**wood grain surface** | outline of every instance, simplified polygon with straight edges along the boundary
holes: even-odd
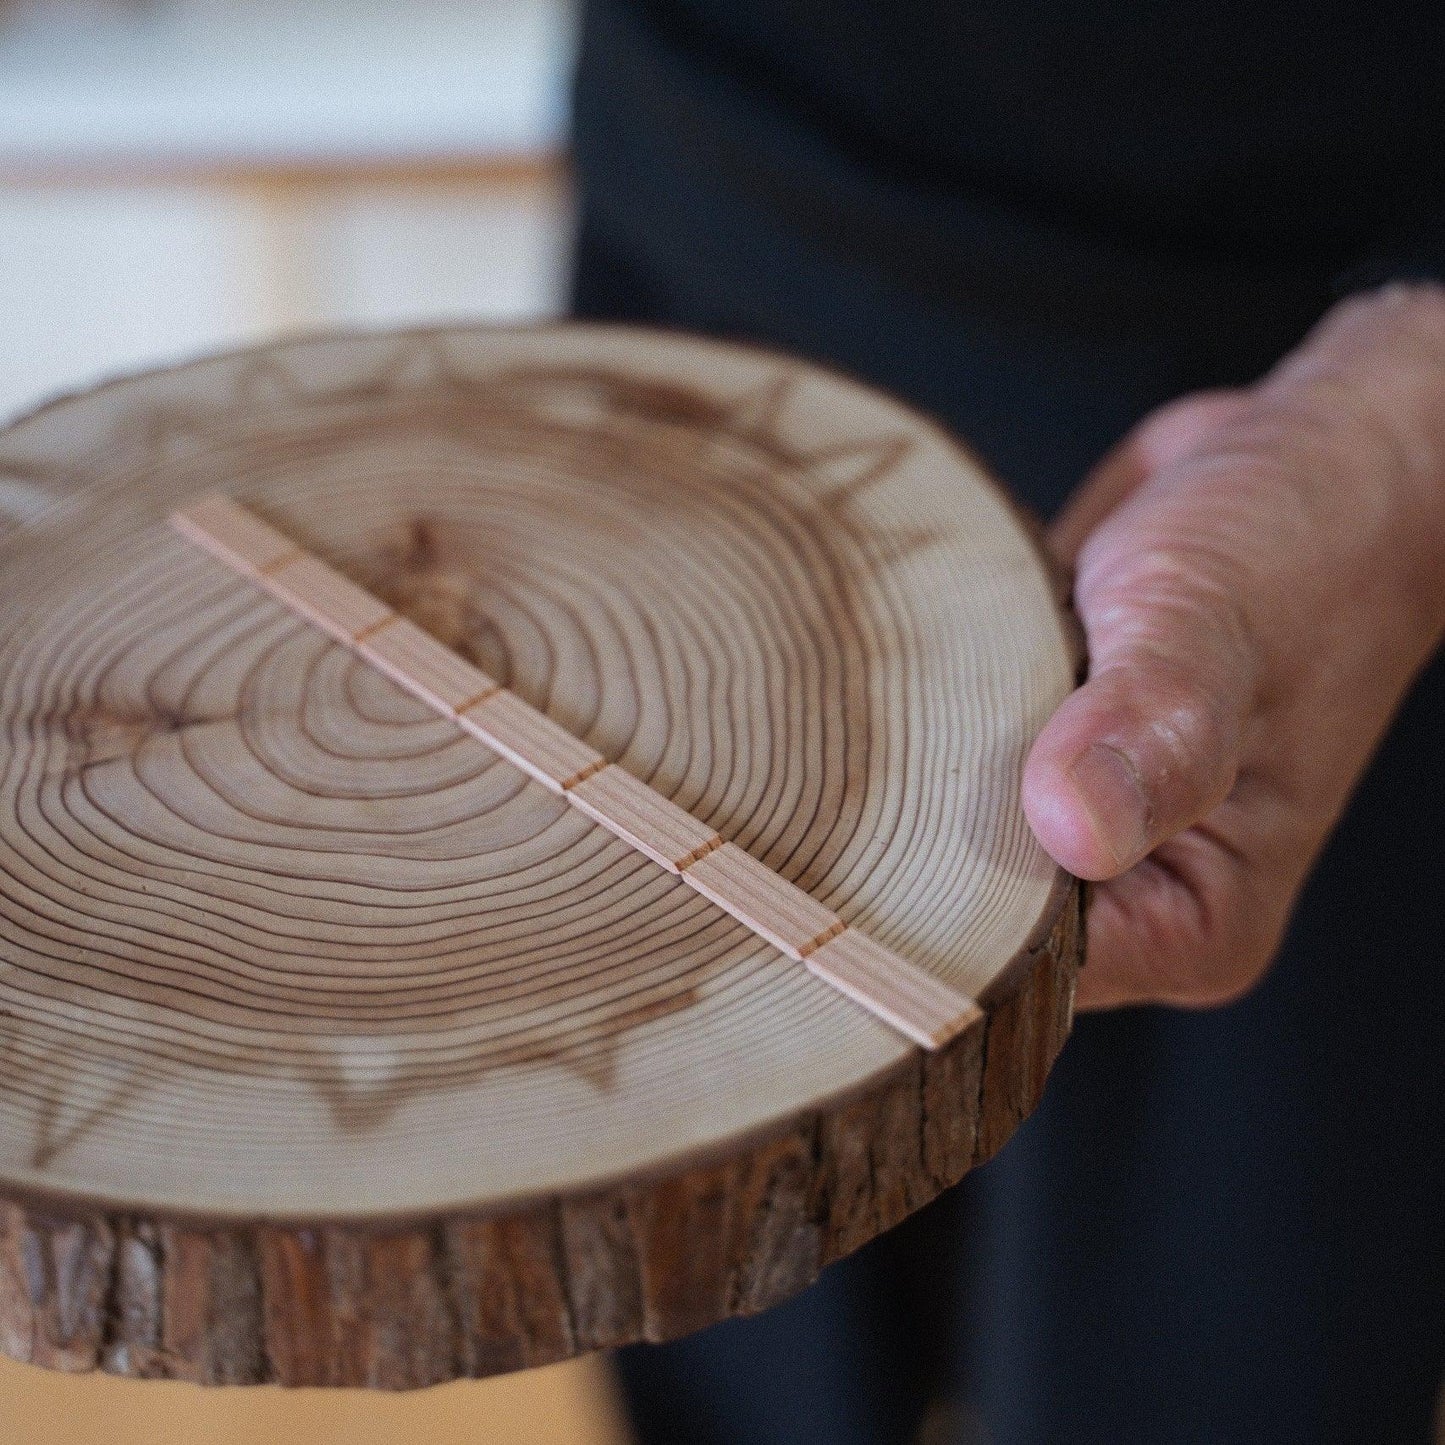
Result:
[[[826,964],[811,970],[924,1048],[939,1048],[978,1018],[975,1000],[853,929],[805,892],[597,752],[512,691],[504,688],[320,558],[298,550],[288,539],[224,494],[213,494],[172,514],[170,524],[245,579],[261,586],[294,612],[381,669],[390,679],[539,783],[578,806],[591,820],[677,876],[781,952],[801,963],[831,943]],[[611,776],[589,790],[587,785],[609,769]],[[401,634],[399,647],[387,642]]]
[[[962,449],[918,415],[856,383],[762,352],[623,328],[562,327],[307,340],[126,381],[46,407],[0,439],[0,1147],[0,1349],[38,1364],[190,1379],[405,1387],[533,1365],[625,1339],[666,1337],[782,1299],[993,1152],[1033,1104],[1066,1033],[1081,938],[1078,892],[1032,841],[1017,799],[1027,744],[1073,681],[1077,660],[1047,570],[1007,503]],[[234,496],[581,742],[859,931],[987,1011],[946,1047],[926,1056],[839,990],[871,960],[812,948],[826,982],[398,686],[394,677],[230,576],[163,524],[167,513],[216,489]],[[380,620],[357,601],[351,636]]]

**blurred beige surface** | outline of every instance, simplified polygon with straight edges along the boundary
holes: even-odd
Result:
[[[353,1391],[285,1391],[269,1388],[213,1390],[168,1382],[137,1382],[98,1375],[66,1376],[0,1360],[0,1441],[7,1445],[626,1445],[626,1432],[602,1361],[596,1357],[480,1382],[464,1381],[402,1396]]]
[[[514,321],[554,312],[561,305],[571,213],[561,170],[545,157],[526,163],[455,165],[378,173],[370,170],[185,175],[166,181],[0,184],[0,418],[105,376],[169,363],[299,330],[472,319]]]

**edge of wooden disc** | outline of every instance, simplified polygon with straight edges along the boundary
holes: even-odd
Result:
[[[797,1294],[827,1265],[897,1224],[998,1151],[1037,1103],[1071,1026],[1075,979],[1083,960],[1086,889],[1061,873],[1032,937],[979,997],[986,1015],[937,1053],[915,1050],[869,1079],[798,1114],[618,1181],[507,1204],[504,1208],[339,1219],[221,1218],[119,1203],[85,1204],[65,1194],[10,1183],[0,1199],[0,1350],[16,1360],[65,1371],[220,1383],[408,1389],[542,1365],[595,1349],[674,1338],[733,1315],[755,1313]],[[1083,654],[1063,580],[1043,549],[1038,525],[981,463],[977,464],[1031,538],[1059,601],[1061,627],[1078,660]],[[46,401],[8,424],[114,384],[104,383]],[[948,430],[907,403],[868,383],[937,430]]]
[[[77,1210],[58,1200],[16,1196],[0,1204],[0,1349],[14,1359],[55,1369],[203,1383],[410,1389],[551,1363],[583,1352],[644,1340],[661,1341],[780,1303],[810,1284],[822,1268],[897,1224],[996,1153],[1035,1106],[1071,1026],[1074,986],[1083,951],[1084,893],[1076,880],[1062,880],[1040,932],[985,992],[985,1017],[937,1053],[916,1051],[866,1086],[683,1167],[577,1195],[545,1198],[506,1213],[328,1223],[190,1221],[111,1209]]]

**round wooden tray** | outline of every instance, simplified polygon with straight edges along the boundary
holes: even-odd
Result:
[[[297,341],[113,383],[41,409],[0,434],[0,1350],[48,1366],[200,1380],[407,1387],[522,1367],[637,1338],[664,1339],[783,1299],[990,1156],[1034,1104],[1067,1031],[1081,939],[1080,894],[1032,840],[1017,798],[1026,746],[1074,681],[1077,653],[1045,563],[1001,493],[956,442],[922,416],[859,383],[765,352],[639,329],[559,326],[517,331],[471,328]],[[981,1001],[986,1013],[944,1048],[927,1053],[164,525],[168,512],[216,489],[246,503],[604,754],[893,951]]]

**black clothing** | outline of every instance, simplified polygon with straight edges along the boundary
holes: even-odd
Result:
[[[1418,231],[1423,209],[1445,218],[1445,8],[1430,0],[1385,0],[1372,6],[1287,0],[1268,5],[1209,0],[887,0],[608,0],[607,11],[635,16],[672,60],[679,90],[690,95],[706,76],[736,82],[757,100],[797,118],[859,171],[919,192],[963,194],[1037,214],[1066,227],[1221,261],[1269,250],[1276,259],[1308,265],[1317,257],[1335,263],[1391,234]]]
[[[1357,267],[1429,255],[1445,206],[1445,106],[1439,105],[1445,7],[1389,5],[1360,12],[1223,5],[969,6],[780,0],[593,0],[586,20],[577,92],[577,156],[583,204],[576,309],[763,339],[867,375],[929,408],[971,439],[1034,506],[1052,510],[1108,444],[1153,407],[1191,388],[1247,382],[1295,343]],[[1445,776],[1435,764],[1445,733],[1445,665],[1419,684],[1310,885],[1275,971],[1240,1005],[1204,1015],[1144,1009],[1081,1020],[1040,1109],[994,1163],[788,1306],[669,1346],[626,1351],[620,1366],[644,1445],[872,1445],[913,1440],[927,1401],[943,1387],[965,1404],[964,1440],[1009,1445],[1170,1445],[1174,1442],[1425,1444],[1445,1361],[1445,988],[1437,912],[1445,874]]]

